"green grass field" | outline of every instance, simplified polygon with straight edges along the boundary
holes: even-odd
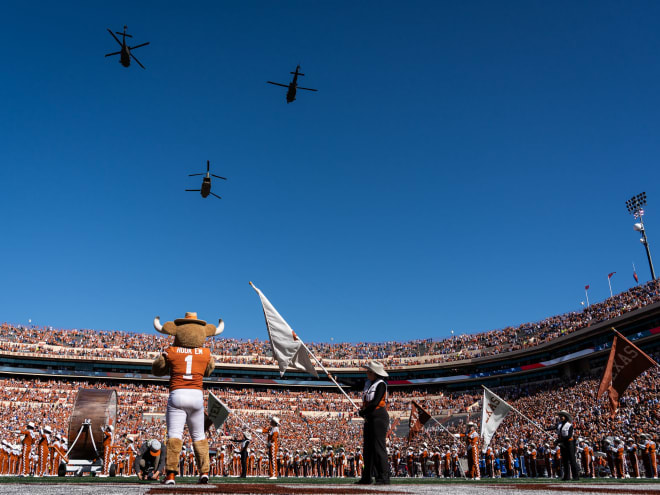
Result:
[[[640,484],[654,484],[660,488],[660,479],[628,479],[622,480],[610,478],[603,478],[591,479],[583,478],[578,481],[563,482],[557,479],[541,478],[520,478],[516,479],[502,478],[491,479],[485,478],[478,481],[473,481],[464,479],[422,478],[392,478],[390,482],[394,485],[460,484],[483,484],[487,485],[498,484],[508,485],[523,484],[546,484],[550,483],[571,484],[602,484],[606,485],[617,484],[623,485]],[[154,481],[141,481],[134,477],[113,477],[103,478],[88,476],[80,477],[68,476],[66,477],[0,477],[0,484],[71,484],[82,483],[105,484],[123,484],[160,485]],[[238,478],[232,477],[214,477],[210,479],[210,484],[269,484],[344,485],[352,484],[357,480],[353,478],[301,478],[287,477],[271,480],[265,477]],[[198,477],[177,477],[177,484],[196,484]]]

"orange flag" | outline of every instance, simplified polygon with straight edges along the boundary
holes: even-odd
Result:
[[[409,435],[408,437],[410,441],[416,433],[422,430],[424,425],[431,419],[431,415],[428,413],[420,406],[414,401],[411,402],[412,407],[409,422]]]
[[[617,335],[614,338],[609,358],[599,388],[597,397],[600,398],[606,391],[608,394],[611,412],[611,418],[615,417],[618,409],[619,399],[633,380],[649,368],[653,366],[658,366],[656,362],[640,349],[618,332],[613,329]]]

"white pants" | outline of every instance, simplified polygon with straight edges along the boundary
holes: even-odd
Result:
[[[184,424],[188,425],[189,432],[193,442],[205,439],[204,424],[204,408],[203,391],[194,389],[177,389],[170,392],[167,405],[166,422],[167,426],[168,438],[175,438],[182,439]]]

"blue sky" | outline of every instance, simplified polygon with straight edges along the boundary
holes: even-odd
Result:
[[[173,319],[190,310],[209,320],[225,318],[227,338],[266,338],[259,300],[247,283],[253,281],[306,341],[408,340],[495,329],[578,309],[588,283],[591,303],[608,298],[607,274],[614,271],[614,292],[633,286],[632,262],[643,282],[651,279],[645,254],[623,203],[643,190],[650,198],[645,219],[652,250],[660,243],[659,136],[660,84],[660,5],[656,2],[322,2],[80,2],[3,2],[0,37],[3,47],[0,191],[4,234],[1,246],[0,320],[62,327],[152,332],[152,316]],[[152,42],[134,53],[147,68],[119,66],[117,58],[103,58],[117,46],[105,29],[121,30],[126,23],[135,43]],[[230,178],[213,184],[222,201],[183,191],[200,183],[186,174],[204,171],[207,158],[214,173]],[[299,84],[319,89],[286,105],[285,89],[266,84],[267,80],[287,82],[297,63],[305,73]]]

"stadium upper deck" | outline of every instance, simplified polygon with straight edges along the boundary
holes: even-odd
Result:
[[[344,384],[353,385],[363,382],[363,373],[358,367],[369,359],[378,359],[386,363],[391,375],[391,384],[396,386],[445,385],[451,388],[468,386],[476,381],[497,385],[513,384],[525,380],[586,374],[590,368],[601,366],[612,338],[611,325],[632,339],[648,351],[660,347],[660,282],[651,282],[633,288],[579,312],[572,312],[513,327],[435,341],[421,340],[402,342],[343,344],[309,344],[315,353]],[[169,345],[169,340],[159,335],[83,330],[57,330],[45,328],[15,326],[4,323],[0,337],[0,374],[36,375],[119,380],[158,380],[149,374],[151,361],[161,349]],[[216,384],[323,387],[332,385],[326,378],[313,379],[304,373],[288,372],[283,380],[270,357],[269,341],[248,341],[220,338],[210,344],[218,366],[208,382]]]

